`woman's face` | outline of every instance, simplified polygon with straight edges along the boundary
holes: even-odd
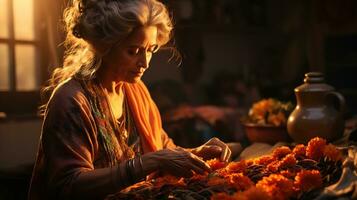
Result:
[[[158,48],[157,39],[157,26],[148,26],[146,27],[140,27],[134,30],[128,37],[113,48],[103,59],[104,68],[106,74],[114,81],[122,81],[127,82],[134,83],[139,81],[143,75],[146,69],[148,69],[152,54],[156,52]]]

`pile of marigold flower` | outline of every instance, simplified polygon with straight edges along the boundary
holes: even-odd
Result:
[[[122,199],[200,199],[223,200],[274,200],[297,199],[309,199],[308,194],[315,192],[324,187],[330,185],[338,180],[342,171],[342,161],[343,157],[341,151],[331,144],[327,144],[325,140],[321,138],[314,138],[306,145],[300,144],[293,147],[282,146],[275,149],[270,155],[248,160],[243,160],[236,162],[224,163],[215,159],[206,161],[214,172],[203,175],[197,174],[190,178],[179,178],[168,175],[142,183],[138,187],[134,187],[128,191],[119,193],[115,198]]]
[[[251,123],[263,125],[268,125],[281,126],[286,124],[288,116],[292,112],[293,108],[293,106],[291,102],[282,102],[278,100],[271,98],[267,98],[269,99],[263,99],[253,104],[249,112],[248,116],[244,121],[248,123]]]

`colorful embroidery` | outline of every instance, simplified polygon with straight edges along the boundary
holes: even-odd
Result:
[[[97,125],[98,137],[99,142],[103,148],[106,160],[109,166],[113,166],[119,163],[123,159],[128,158],[132,158],[136,154],[141,154],[140,138],[136,130],[135,124],[131,116],[130,110],[126,101],[125,102],[126,109],[124,114],[127,119],[125,124],[126,130],[120,130],[118,126],[112,116],[108,100],[105,96],[103,89],[96,84],[96,83],[81,81],[82,86],[87,94],[88,100],[95,120]],[[125,135],[124,131],[128,131],[129,137],[119,138],[117,137],[122,137]],[[128,143],[130,137],[131,141],[133,137],[135,141],[134,143]],[[122,152],[119,151],[120,148]]]

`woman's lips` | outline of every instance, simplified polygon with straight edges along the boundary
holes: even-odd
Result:
[[[132,72],[132,74],[134,74],[136,76],[142,76],[144,72]]]

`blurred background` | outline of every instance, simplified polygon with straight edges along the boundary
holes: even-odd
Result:
[[[216,136],[227,142],[245,142],[245,136],[240,124],[240,118],[246,115],[253,102],[269,97],[295,102],[294,88],[303,83],[304,74],[310,71],[319,71],[325,74],[326,82],[334,87],[345,96],[347,102],[346,119],[354,117],[357,111],[357,1],[353,0],[176,0],[163,0],[174,17],[175,27],[174,44],[182,56],[182,60],[167,61],[173,56],[171,51],[160,51],[153,57],[150,68],[143,78],[148,87],[162,114],[165,129],[177,144],[186,147],[197,146],[211,137]],[[62,43],[64,39],[61,17],[67,1],[63,0],[50,1],[46,0],[0,0],[0,199],[25,199],[29,180],[35,157],[40,134],[42,119],[38,114],[37,109],[41,102],[39,91],[49,77],[54,68],[61,66],[64,51]]]

